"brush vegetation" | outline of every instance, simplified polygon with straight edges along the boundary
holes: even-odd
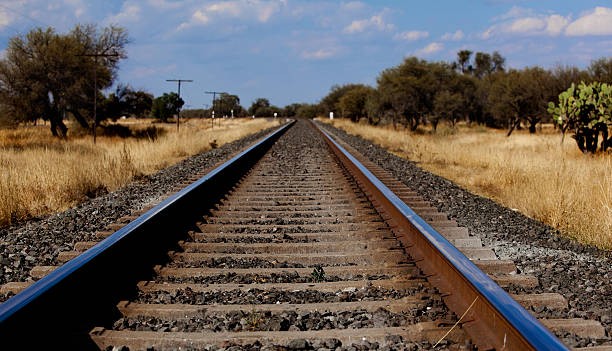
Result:
[[[48,126],[22,126],[10,129],[0,129],[0,226],[4,227],[18,221],[62,211],[87,199],[119,188],[135,180],[174,164],[187,157],[279,124],[265,119],[230,119],[216,122],[213,130],[209,120],[184,120],[177,136],[175,124],[152,124],[148,121],[132,120],[109,126],[105,135],[98,137],[97,144],[93,145],[91,136],[86,133],[63,139],[52,137],[48,131]]]
[[[343,119],[323,120],[353,135],[357,135],[383,147],[401,157],[417,162],[420,167],[450,180],[473,193],[490,198],[503,205],[560,230],[566,235],[586,244],[612,250],[612,155],[608,153],[591,155],[581,153],[569,137],[560,145],[561,136],[549,126],[536,136],[523,131],[516,132],[512,138],[507,138],[505,132],[480,126],[472,127],[461,125],[455,128],[441,127],[435,134],[420,128],[416,132],[398,131],[392,129],[356,123]]]

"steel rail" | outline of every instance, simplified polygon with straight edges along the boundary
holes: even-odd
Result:
[[[58,268],[0,305],[0,339],[4,347],[13,340],[20,345],[28,344],[48,346],[56,342],[63,346],[67,344],[87,347],[92,346],[88,333],[93,326],[101,324],[100,319],[92,320],[91,316],[96,313],[102,314],[101,320],[110,320],[118,313],[115,306],[118,301],[133,292],[136,282],[151,276],[153,264],[167,259],[168,248],[175,246],[181,235],[186,235],[186,229],[191,229],[197,219],[233,186],[267,151],[271,146],[295,121],[286,124],[185,188],[165,200],[93,247]],[[39,340],[24,338],[24,332],[37,328],[37,335],[46,335]],[[67,337],[65,330],[72,328],[71,335]]]
[[[515,350],[569,350],[566,346],[535,318],[529,313],[446,239],[418,215],[353,156],[319,126],[315,124],[317,128],[325,138],[329,146],[365,190],[366,194],[375,205],[391,216],[392,220],[397,223],[396,232],[401,233],[397,236],[417,261],[420,268],[430,277],[430,281],[444,294],[445,302],[457,315],[461,315],[473,304],[467,316],[467,321],[463,325],[473,338],[475,343],[482,349]]]

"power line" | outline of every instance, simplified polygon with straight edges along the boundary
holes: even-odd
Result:
[[[207,91],[206,90],[205,94],[211,94],[213,95],[212,106],[213,111],[212,112],[211,125],[214,129],[214,120],[215,108],[216,94],[220,94],[219,95],[226,93],[225,92]],[[219,123],[221,123],[221,120],[219,120]]]
[[[0,7],[15,13],[21,16],[30,20],[38,23],[43,25],[47,27],[53,27],[41,21],[27,15],[21,12],[11,8],[5,5],[0,4]]]
[[[214,116],[214,111],[216,96],[216,94],[220,94],[219,95],[226,93],[226,92],[207,91],[206,91],[205,93],[208,94],[212,94],[213,96],[212,104],[213,110],[213,114]]]
[[[107,53],[86,53],[84,54],[80,54],[75,56],[84,57],[94,57],[94,112],[93,135],[93,141],[96,145],[96,138],[97,116],[97,67],[98,57],[116,57],[120,55],[116,53],[105,54]]]
[[[184,82],[193,82],[193,80],[179,79],[171,79],[165,81],[172,82],[178,82],[178,97],[180,101],[180,97],[181,83]],[[180,107],[177,112],[177,134],[179,130],[180,111]]]

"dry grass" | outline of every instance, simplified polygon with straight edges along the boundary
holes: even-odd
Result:
[[[416,162],[423,168],[451,180],[472,192],[492,199],[506,206],[561,230],[567,235],[586,244],[612,250],[612,155],[583,155],[577,148],[573,139],[569,138],[560,146],[560,135],[546,129],[535,136],[524,132],[516,132],[509,138],[505,137],[505,132],[479,127],[471,128],[463,126],[455,130],[443,128],[437,134],[423,133],[411,133],[353,123],[349,121],[336,119],[330,123],[354,135],[358,135],[379,145],[400,156]]]
[[[153,125],[167,131],[155,140],[112,137],[99,137],[96,145],[92,144],[91,136],[74,136],[62,141],[51,136],[47,126],[26,126],[15,129],[0,130],[0,226],[6,226],[15,221],[39,216],[64,210],[97,193],[115,190],[131,182],[137,177],[153,173],[192,155],[243,137],[247,135],[270,127],[279,123],[261,119],[232,119],[215,122],[215,129],[211,130],[210,121],[194,120],[183,121],[178,137],[175,125]],[[125,121],[133,130],[143,130],[152,126],[148,121]]]

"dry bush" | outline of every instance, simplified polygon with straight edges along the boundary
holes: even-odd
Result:
[[[580,152],[571,138],[565,138],[564,144],[560,145],[561,137],[550,128],[536,135],[520,132],[514,134],[508,139],[503,131],[490,129],[485,132],[480,128],[461,127],[455,132],[413,134],[388,128],[361,125],[338,119],[330,123],[354,135],[358,135],[379,145],[400,156],[419,163],[422,168],[451,180],[472,192],[492,199],[505,206],[559,229],[569,236],[586,244],[608,249],[612,248],[612,161],[612,155],[585,155]]]
[[[216,122],[213,130],[208,120],[184,120],[178,136],[175,124],[153,125],[146,121],[130,120],[121,123],[129,126],[134,138],[99,136],[96,145],[92,144],[91,136],[77,134],[64,140],[51,137],[47,126],[23,126],[18,129],[0,129],[0,226],[6,226],[16,221],[64,210],[86,199],[115,190],[131,182],[136,177],[153,173],[192,155],[243,137],[279,123],[262,119],[230,119]]]

